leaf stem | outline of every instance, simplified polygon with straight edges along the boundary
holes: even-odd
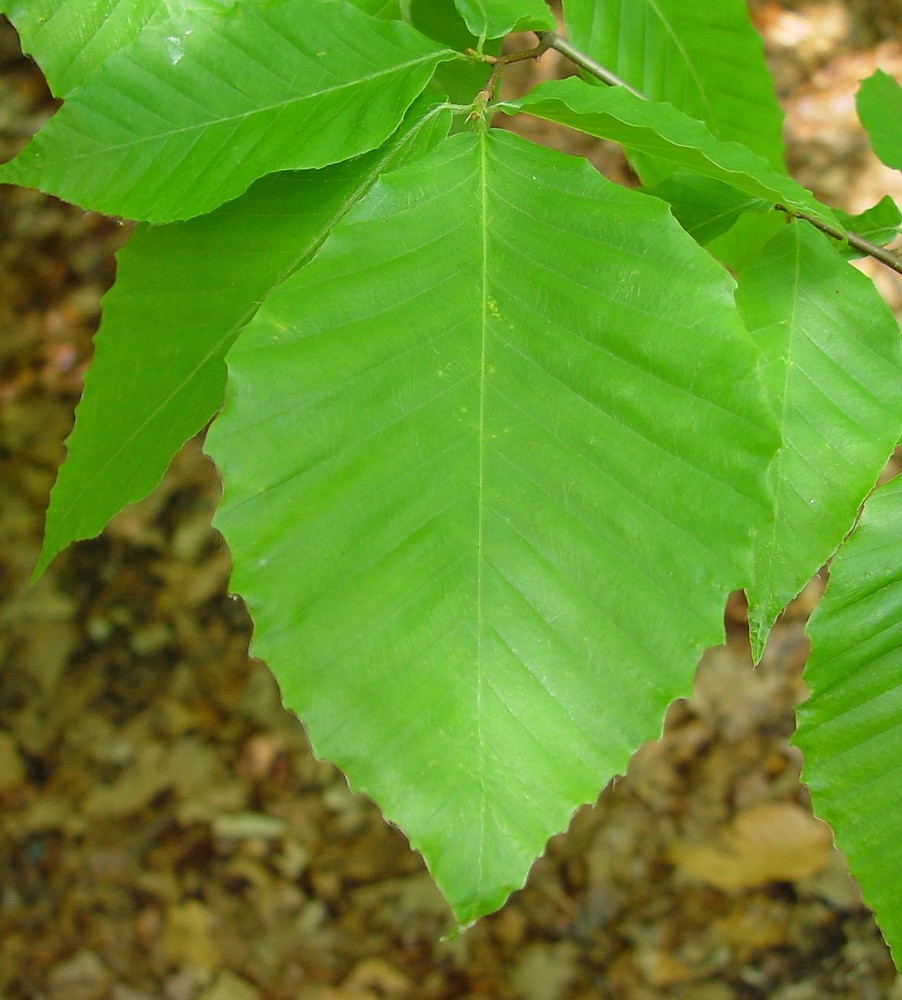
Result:
[[[494,98],[496,88],[504,67],[510,64],[528,59],[538,60],[550,46],[542,38],[538,32],[540,41],[533,47],[504,55],[494,56],[472,49],[467,49],[467,56],[474,60],[492,65],[492,71],[486,83],[476,96],[469,116],[470,120],[485,125],[486,107]]]
[[[897,273],[902,274],[902,260],[897,252],[878,245],[854,233],[830,226],[803,212],[791,210],[785,206],[777,204],[775,208],[793,218],[806,221],[825,234],[838,241],[847,243],[858,251],[879,261]],[[647,100],[645,96],[605,67],[591,59],[553,31],[536,33],[540,41],[547,48],[553,48],[589,74],[607,85],[622,87],[640,99]]]

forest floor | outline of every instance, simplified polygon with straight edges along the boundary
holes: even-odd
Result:
[[[451,918],[417,855],[368,801],[351,794],[337,770],[312,758],[300,725],[282,709],[274,682],[263,666],[246,658],[250,625],[241,604],[227,597],[228,556],[210,523],[219,485],[197,442],[189,443],[152,497],[119,515],[100,538],[73,546],[29,589],[46,503],[91,351],[91,338],[127,227],[27,191],[0,190],[0,960],[0,1000],[664,1000],[902,1000],[902,981],[827,829],[813,818],[791,737],[795,705],[804,697],[805,621],[820,593],[814,580],[777,625],[760,667],[751,669],[741,600],[726,608],[727,644],[704,656],[691,699],[671,706],[662,738],[636,753],[626,776],[611,783],[534,866],[526,886],[501,910],[455,940],[442,940]],[[853,111],[856,83],[878,66],[902,78],[899,0],[753,4],[786,113],[790,167],[828,203],[859,211],[888,191],[902,200],[899,178],[871,157]],[[6,24],[0,25],[0,159],[7,159],[49,114],[47,91]],[[607,147],[543,129],[537,139],[590,155],[604,170],[623,175],[623,161]],[[871,268],[890,303],[902,313],[902,283]],[[550,52],[533,72],[552,76],[564,70]]]

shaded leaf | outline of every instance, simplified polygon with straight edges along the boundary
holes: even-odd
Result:
[[[762,377],[779,419],[783,440],[771,472],[774,495],[774,522],[757,538],[755,582],[749,592],[749,620],[753,652],[760,657],[766,635],[780,611],[838,547],[896,444],[902,424],[902,354],[898,324],[871,281],[843,260],[826,238],[805,223],[791,223],[770,243],[757,263],[740,272],[737,301],[747,326],[762,351]]]
[[[816,812],[830,823],[898,964],[902,961],[902,859],[902,783],[899,779],[899,748],[902,737],[902,478],[898,477],[870,497],[857,528],[833,561],[828,589],[807,625],[812,647],[804,675],[812,696],[798,708],[798,729],[794,741],[804,754],[803,780],[808,784]]]
[[[867,131],[875,152],[885,164],[898,170],[902,170],[902,100],[902,87],[897,81],[881,70],[877,70],[872,76],[863,81],[856,97],[857,110],[861,121]]]
[[[700,650],[722,640],[723,599],[751,573],[750,531],[768,512],[764,477],[777,441],[756,375],[756,354],[734,311],[732,279],[680,229],[661,202],[610,184],[583,161],[538,148],[504,131],[454,136],[422,160],[386,177],[332,235],[317,257],[275,292],[230,350],[227,401],[206,442],[224,477],[224,497],[216,521],[233,551],[233,586],[245,598],[256,624],[253,650],[277,673],[285,703],[302,717],[318,754],[332,759],[409,834],[463,925],[498,906],[521,882],[545,843],[659,728],[667,704],[688,691]]]
[[[589,134],[618,142],[629,151],[650,154],[673,170],[688,170],[731,186],[744,194],[804,211],[827,223],[836,224],[831,212],[817,202],[807,190],[783,173],[773,169],[759,156],[740,144],[718,141],[703,124],[667,104],[643,100],[621,87],[602,88],[589,86],[575,77],[564,80],[543,82],[523,97],[497,105],[497,109],[509,114],[520,111],[578,129]]]
[[[145,30],[134,45],[110,57],[99,72],[68,98],[61,109],[13,162],[0,167],[0,181],[33,186],[91,209],[158,223],[203,214],[242,193],[259,176],[289,168],[318,168],[376,148],[395,130],[409,106],[426,85],[437,63],[454,56],[401,22],[376,20],[343,3],[309,0],[309,15],[299,19],[294,0],[274,0],[266,4],[243,4],[224,17],[181,21]]]
[[[544,0],[454,0],[471,33],[478,38],[497,38],[514,31],[541,30],[553,30],[556,25],[554,17]]]
[[[64,461],[51,494],[37,576],[70,541],[96,535],[124,505],[140,500],[156,486],[175,451],[211,418],[222,403],[225,380],[225,352],[269,292],[288,274],[314,255],[331,227],[362,197],[383,171],[423,154],[449,129],[449,115],[421,102],[386,148],[317,172],[276,174],[258,181],[239,199],[204,217],[162,227],[140,226],[118,256],[118,281],[104,299],[104,316]]]
[[[647,193],[660,198],[668,202],[674,215],[686,231],[698,242],[704,245],[732,228],[743,214],[765,212],[774,207],[768,201],[748,195],[724,183],[697,174],[683,173],[674,173],[659,183],[644,189]]]

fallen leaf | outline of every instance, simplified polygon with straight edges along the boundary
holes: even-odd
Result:
[[[726,828],[706,844],[677,844],[670,850],[670,858],[678,866],[697,878],[719,889],[728,891],[762,886],[772,881],[792,881],[816,874],[828,865],[832,848],[832,833],[827,826],[797,805],[789,803],[760,803],[739,813]]]

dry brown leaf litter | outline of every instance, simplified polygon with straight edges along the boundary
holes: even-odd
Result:
[[[216,497],[216,478],[192,444],[151,499],[119,516],[102,538],[73,548],[32,591],[24,586],[38,550],[41,515],[90,348],[101,293],[112,278],[111,253],[125,236],[119,226],[29,192],[0,189],[0,458],[4,500],[0,517],[0,860],[0,995],[6,1000],[362,1000],[377,998],[796,1000],[830,997],[900,1000],[902,989],[856,886],[810,813],[795,751],[788,746],[806,648],[801,628],[819,589],[815,583],[788,612],[757,671],[750,670],[739,601],[728,608],[729,642],[704,660],[691,702],[672,705],[662,741],[645,746],[593,809],[581,810],[507,907],[457,940],[441,941],[449,916],[420,861],[370,804],[352,795],[334,769],[311,758],[299,725],[282,711],[269,674],[245,659],[248,625],[240,606],[224,595],[229,562],[208,522]],[[793,169],[830,201],[863,208],[886,189],[849,113],[848,94],[870,65],[897,66],[899,4],[756,4],[787,110]],[[4,157],[35,128],[46,111],[46,94],[6,31],[1,38],[0,117]],[[799,853],[771,847],[773,831],[782,822]],[[609,149],[586,145],[595,162],[623,171]],[[886,295],[898,295],[898,282],[881,278]]]

